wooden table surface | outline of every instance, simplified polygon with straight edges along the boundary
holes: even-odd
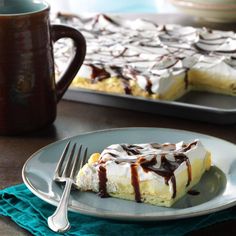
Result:
[[[7,136],[0,136],[0,189],[20,183],[22,183],[21,170],[25,162],[31,154],[48,144],[60,139],[71,136],[80,134],[84,132],[110,128],[127,127],[161,127],[174,128],[198,132],[218,137],[236,143],[236,124],[232,125],[219,125],[170,117],[119,109],[63,100],[58,103],[58,114],[54,124],[39,131],[26,135],[6,137]],[[203,24],[208,27],[226,29],[231,29],[235,28],[236,24],[219,25],[202,23],[191,18],[183,16],[163,15],[153,15],[157,22],[178,23],[190,25],[195,25],[199,26]],[[227,235],[236,235],[236,220],[217,224],[197,232],[192,232],[191,235],[214,235],[212,234],[220,235],[227,232]],[[8,218],[0,216],[0,236],[6,236],[13,235],[21,236],[30,234],[18,226]]]

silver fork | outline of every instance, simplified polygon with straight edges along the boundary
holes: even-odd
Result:
[[[69,154],[70,140],[66,145],[61,156],[59,161],[56,167],[53,180],[59,182],[66,182],[64,190],[61,198],[57,208],[53,215],[48,218],[48,224],[49,228],[56,232],[64,232],[70,229],[70,224],[68,220],[68,204],[72,185],[75,184],[75,179],[76,175],[83,165],[84,165],[87,153],[87,147],[81,157],[82,145],[80,145],[79,149],[77,154],[75,154],[76,146],[76,142],[73,146]]]

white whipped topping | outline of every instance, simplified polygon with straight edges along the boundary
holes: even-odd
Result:
[[[91,190],[98,191],[99,187],[99,181],[98,174],[100,165],[104,166],[106,170],[106,175],[108,180],[107,185],[107,191],[115,191],[116,189],[115,183],[122,178],[131,179],[131,164],[143,158],[146,160],[151,160],[155,157],[156,161],[155,168],[161,168],[162,156],[164,155],[167,160],[176,162],[175,158],[176,154],[184,154],[192,165],[197,159],[203,164],[207,151],[199,140],[196,140],[188,145],[183,142],[180,142],[176,144],[171,144],[167,143],[162,145],[158,144],[135,144],[131,146],[128,144],[114,144],[104,149],[99,158],[98,162],[88,165],[83,169],[84,173],[83,175],[78,175],[77,185],[84,190]],[[154,171],[145,171],[141,165],[137,165],[138,181],[157,180],[161,185],[166,185],[165,178]],[[174,171],[174,175],[177,176],[183,172],[187,173],[188,166],[184,160]],[[173,184],[171,184],[171,179],[169,179],[168,183],[170,191],[173,192]],[[201,168],[200,164],[198,168]]]
[[[176,77],[184,78],[183,72],[192,68],[205,69],[212,68],[213,71],[219,70],[223,73],[233,72],[235,75],[235,60],[231,56],[236,54],[236,34],[231,31],[223,32],[225,31],[210,30],[203,28],[196,28],[171,24],[167,25],[159,25],[151,21],[143,19],[128,20],[120,17],[109,17],[103,14],[99,14],[92,17],[86,18],[71,16],[56,18],[56,22],[67,23],[78,29],[84,34],[87,44],[87,52],[84,64],[90,64],[101,67],[101,66],[111,74],[118,74],[111,68],[117,66],[121,68],[120,78],[127,76],[124,72],[125,68],[130,68],[136,70],[135,76],[128,75],[129,79],[133,79],[137,82],[141,89],[146,90],[150,93],[157,93],[164,92],[172,85]],[[67,55],[68,47],[65,42],[64,46],[58,44],[57,56],[59,65],[66,64],[60,55]],[[79,71],[78,76],[82,77],[89,76],[86,78],[91,79],[92,69],[85,66]],[[224,66],[224,61],[228,66]],[[235,79],[235,76],[230,77]]]
[[[167,144],[166,145],[162,145],[160,149],[153,148],[150,144],[133,144],[138,146],[143,149],[138,149],[140,152],[140,154],[134,155],[128,155],[126,151],[122,147],[120,144],[114,144],[108,147],[102,152],[99,160],[102,162],[106,162],[107,171],[117,176],[123,176],[130,177],[130,163],[122,163],[118,164],[115,162],[118,158],[119,161],[125,160],[123,161],[130,160],[136,160],[141,157],[145,157],[145,159],[150,160],[156,155],[157,167],[159,167],[161,162],[161,157],[163,153],[168,153],[166,156],[168,160],[175,161],[174,154],[178,153],[178,152],[182,153],[184,142],[180,142],[175,145],[171,145]],[[200,141],[197,141],[196,145],[192,146],[190,150],[183,152],[189,159],[191,164],[195,159],[201,159],[205,158],[206,152],[207,152]],[[139,170],[139,177],[141,181],[150,179],[155,178],[163,179],[163,177],[153,172],[145,172],[141,167]],[[176,172],[186,170],[186,165],[184,161],[176,170]],[[112,154],[116,155],[115,158]],[[128,144],[123,144],[126,145]]]

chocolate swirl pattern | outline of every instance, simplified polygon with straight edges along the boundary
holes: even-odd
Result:
[[[176,99],[192,88],[198,88],[209,91],[218,92],[235,95],[236,79],[236,34],[233,32],[227,32],[212,30],[201,28],[186,27],[177,25],[159,25],[154,22],[143,19],[129,20],[117,17],[111,17],[103,14],[99,14],[95,16],[84,18],[74,15],[67,15],[59,14],[53,21],[71,25],[81,31],[85,36],[87,43],[87,55],[83,66],[79,72],[75,81],[74,86],[103,90],[109,92],[109,88],[103,89],[108,84],[114,82],[111,78],[118,80],[117,84],[122,88],[117,91],[125,94],[142,96],[161,99]],[[65,61],[70,57],[70,47],[65,40],[56,46],[55,50],[58,64],[58,68],[64,68]],[[115,88],[114,90],[110,92],[116,92]]]
[[[134,200],[139,203],[144,202],[169,206],[190,190],[200,179],[205,170],[209,170],[211,162],[210,159],[210,154],[204,147],[198,139],[189,143],[180,142],[178,143],[168,143],[160,144],[156,143],[134,144],[113,144],[104,149],[101,154],[93,154],[90,158],[88,164],[85,165],[78,175],[77,186],[81,189],[85,191],[91,190],[98,193],[101,198],[114,196],[126,199]]]
[[[98,163],[102,165],[111,160],[115,161],[116,164],[129,163],[131,171],[131,182],[133,186],[135,195],[135,199],[137,202],[141,202],[142,196],[141,198],[139,183],[139,175],[137,169],[139,165],[145,173],[150,171],[164,178],[166,185],[172,184],[173,193],[172,194],[172,198],[176,198],[176,186],[175,171],[184,161],[187,168],[188,177],[186,187],[190,184],[192,178],[191,171],[191,164],[188,158],[184,153],[192,148],[197,145],[197,140],[187,145],[183,143],[177,145],[168,143],[164,144],[150,144],[128,145],[130,144],[113,145],[104,150],[101,155],[100,159]],[[107,178],[99,178],[99,186],[104,186],[106,182],[103,180]],[[101,191],[106,193],[106,188]],[[105,168],[102,166],[100,166],[100,168]]]

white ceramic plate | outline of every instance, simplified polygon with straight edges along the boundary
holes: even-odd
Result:
[[[193,16],[199,17],[211,22],[235,22],[236,20],[236,5],[235,1],[231,1],[227,2],[222,0],[216,1],[208,1],[200,0],[202,1],[192,0],[193,1],[185,0],[169,0],[175,7],[187,14]]]
[[[217,138],[197,133],[179,130],[156,128],[125,128],[119,129],[107,130],[83,134],[53,143],[43,148],[31,156],[25,164],[22,171],[23,180],[28,188],[37,196],[50,204],[57,205],[62,193],[62,187],[53,182],[52,178],[55,167],[61,153],[65,145],[69,140],[78,142],[89,148],[89,154],[100,151],[107,146],[114,143],[134,143],[157,142],[162,143],[166,142],[191,141],[197,138],[201,140],[206,147],[212,152],[214,166],[203,177],[200,182],[194,189],[201,193],[195,196],[188,194],[180,200],[171,208],[159,207],[146,204],[112,198],[100,198],[94,193],[80,192],[76,190],[72,192],[70,200],[70,210],[84,214],[98,217],[121,220],[147,221],[158,220],[166,220],[191,217],[207,214],[221,210],[236,205],[236,145]]]

